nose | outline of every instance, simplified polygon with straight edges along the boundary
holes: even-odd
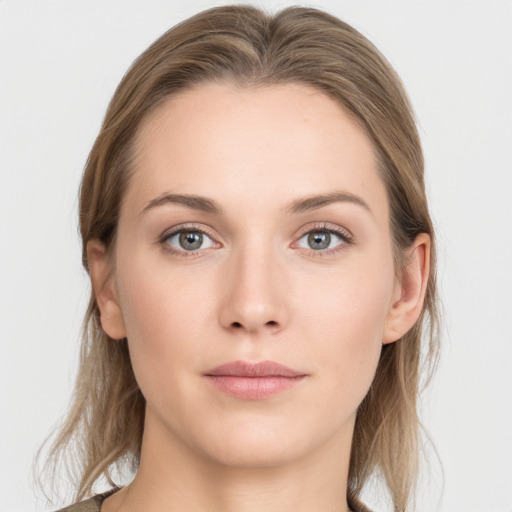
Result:
[[[266,333],[275,334],[284,328],[288,320],[288,311],[286,301],[286,284],[285,272],[276,255],[272,250],[251,250],[247,248],[232,254],[227,263],[227,269],[223,285],[224,291],[220,309],[220,324],[228,330],[250,333],[258,335]]]

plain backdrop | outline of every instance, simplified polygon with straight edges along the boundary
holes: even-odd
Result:
[[[423,399],[422,419],[436,446],[444,471],[444,492],[440,486],[441,470],[435,461],[422,480],[424,495],[417,511],[464,512],[512,512],[512,337],[511,330],[512,302],[512,4],[510,0],[453,1],[445,0],[373,1],[326,0],[294,3],[320,7],[351,23],[374,42],[400,73],[416,110],[425,151],[428,193],[440,243],[440,283],[444,306],[443,358],[438,375]],[[191,0],[146,1],[50,1],[0,0],[0,385],[1,401],[0,512],[46,511],[44,500],[35,499],[30,482],[30,466],[37,447],[66,409],[76,371],[80,325],[89,291],[87,278],[81,268],[77,220],[77,188],[85,161],[113,91],[132,60],[169,27],[198,11],[223,2]],[[370,491],[367,501],[378,512],[387,510],[383,502]],[[290,3],[269,0],[256,3],[273,11]]]

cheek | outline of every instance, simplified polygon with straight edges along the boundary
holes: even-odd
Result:
[[[381,353],[383,332],[394,281],[393,270],[391,260],[386,267],[380,261],[378,265],[351,266],[325,280],[317,281],[317,285],[305,296],[300,307],[304,321],[302,328],[306,339],[321,368],[328,376],[333,395],[346,405],[349,401],[353,407],[357,407],[366,394],[373,379]]]
[[[140,389],[148,404],[161,420],[174,430],[187,432],[194,423],[195,408],[190,405],[196,403],[194,391],[197,380],[196,374],[200,372],[201,355],[204,351],[204,332],[212,316],[212,300],[206,300],[207,290],[196,287],[193,279],[184,279],[181,274],[174,275],[157,264],[151,269],[146,265],[137,264],[133,259],[129,271],[126,267],[123,272],[124,278],[120,292],[130,355],[134,374]]]
[[[307,294],[297,294],[300,298],[301,304],[299,305],[311,328],[316,328],[318,335],[311,339],[332,338],[335,332],[343,340],[356,346],[360,346],[376,340],[380,342],[393,288],[393,271],[391,265],[385,266],[380,262],[378,265],[348,266],[339,271],[319,277],[315,275],[314,286],[309,286]]]
[[[193,282],[164,275],[156,276],[146,272],[139,272],[135,268],[124,281],[123,292],[121,290],[123,315],[129,339],[144,346],[146,350],[163,351],[173,347],[173,340],[178,339],[185,341],[193,340],[203,328],[205,320],[213,306],[212,300],[207,300],[205,291],[195,286]]]
[[[199,363],[198,354],[202,354],[201,340],[204,340],[204,332],[215,316],[214,303],[211,299],[212,291],[199,283],[193,274],[187,277],[183,272],[170,272],[169,268],[146,256],[139,258],[132,253],[131,258],[118,266],[118,287],[132,364],[139,385],[146,398],[151,401],[161,394],[162,386],[172,389],[181,389],[184,368],[193,371]]]

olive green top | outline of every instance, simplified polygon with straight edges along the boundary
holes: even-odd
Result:
[[[114,488],[109,491],[96,495],[79,503],[64,508],[55,512],[100,512],[101,505],[104,500],[109,496],[119,490],[119,488]]]
[[[67,507],[55,512],[100,512],[101,505],[104,500],[109,496],[119,490],[119,488],[116,488],[104,493],[96,495],[86,500],[76,504]],[[349,504],[351,509],[354,512],[372,512],[360,502],[350,502]]]

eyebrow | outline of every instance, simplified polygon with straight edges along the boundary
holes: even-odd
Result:
[[[285,209],[285,213],[292,214],[302,213],[315,210],[331,204],[339,202],[355,204],[362,207],[371,213],[371,210],[367,203],[360,197],[351,193],[343,191],[336,191],[324,194],[309,196],[292,201],[290,205]]]
[[[292,201],[283,211],[287,214],[296,214],[316,210],[331,204],[339,202],[344,203],[351,203],[362,207],[371,213],[371,210],[367,203],[360,197],[354,194],[343,191],[335,191],[329,193],[309,196]],[[165,193],[149,202],[140,213],[143,214],[152,209],[168,204],[179,204],[195,210],[217,215],[223,215],[223,210],[219,203],[209,198],[201,196]]]
[[[164,193],[160,196],[148,202],[148,203],[141,212],[141,214],[145,213],[150,210],[167,204],[179,204],[187,207],[196,210],[212,214],[221,215],[223,212],[222,208],[218,203],[211,199],[200,196]]]

